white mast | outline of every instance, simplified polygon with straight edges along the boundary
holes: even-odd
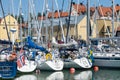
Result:
[[[46,16],[46,22],[47,20],[47,19],[48,15],[47,17],[48,11],[48,0],[45,0],[45,4]],[[48,41],[48,26],[46,26],[46,44]]]
[[[53,33],[54,31],[53,25],[54,13],[54,0],[52,0],[52,22],[51,26],[52,28],[51,37],[55,36],[54,35]]]
[[[89,45],[89,41],[90,31],[90,0],[87,0],[87,41]]]
[[[65,42],[65,37],[63,28],[63,24],[60,18],[60,14],[58,6],[57,0],[55,0],[56,5],[57,9],[60,22],[60,24],[62,32],[63,41]]]
[[[30,12],[30,0],[28,0],[28,35],[31,36],[31,25],[30,22],[31,24]]]
[[[13,0],[12,1],[12,8],[13,16],[15,16],[14,13],[14,6],[13,8],[14,5]]]
[[[22,16],[22,5],[21,0],[20,1],[20,16],[19,14],[20,18],[20,41],[22,41],[22,33],[23,35],[22,30],[22,18],[21,20]]]

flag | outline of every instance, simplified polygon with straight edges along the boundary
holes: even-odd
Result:
[[[22,49],[21,48],[20,53],[17,59],[17,65],[20,69],[23,65],[24,67],[25,61],[24,50]]]
[[[88,49],[88,58],[92,60],[90,61],[94,61],[93,53],[92,49]]]

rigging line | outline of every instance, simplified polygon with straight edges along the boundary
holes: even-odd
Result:
[[[45,15],[46,18],[46,22],[48,18],[48,0],[45,0],[45,4],[46,16]],[[46,43],[48,43],[48,36],[49,38],[48,33],[48,26],[47,25],[45,26],[46,32],[45,30],[46,34]]]
[[[113,34],[115,36],[116,32],[117,32],[117,28],[120,25],[118,23],[119,22],[119,18],[118,18],[119,17],[119,14],[120,12],[117,14],[117,11],[116,8],[115,8],[114,3],[112,2],[113,3],[112,5],[113,5],[113,13],[115,11],[115,14],[117,18],[117,27],[113,27],[116,28],[114,29],[114,33]],[[114,20],[114,17],[113,17]],[[114,21],[113,24],[114,24]],[[112,0],[113,1],[113,0]],[[113,16],[114,16],[114,15]],[[113,25],[114,26],[114,25]]]
[[[108,27],[106,27],[106,22],[104,18],[103,20],[105,24],[106,29],[108,33],[109,39],[111,37],[110,34],[109,29],[108,31]],[[102,15],[102,17],[104,17],[101,7],[100,8]],[[100,0],[98,0],[99,5],[98,3],[99,7],[100,5]],[[112,40],[109,41],[112,43]]]
[[[40,42],[41,32],[40,32],[41,28],[37,19],[37,17],[35,17],[35,14],[37,14],[35,13],[36,10],[35,10],[35,6],[32,0],[32,2],[33,5],[32,5],[32,8],[33,8],[33,15],[34,15],[33,19],[34,18],[35,22],[34,22],[34,25],[36,25],[34,26],[37,33],[38,34],[37,40],[38,39],[37,42],[39,43]],[[35,26],[36,26],[36,27]],[[39,29],[40,29],[40,30]]]
[[[33,6],[32,4],[33,16],[34,16],[33,19],[34,19],[36,23],[35,24],[38,24],[37,17],[35,16],[36,14],[35,5],[33,1],[32,2]],[[35,25],[37,26],[39,25]]]
[[[106,22],[107,21],[103,20],[105,24],[106,29],[108,33],[109,38],[110,37],[110,33],[107,27],[106,26]],[[100,9],[100,10],[102,14],[102,17],[104,17],[103,12],[101,8],[101,6]],[[98,0],[98,1],[100,7],[100,1],[101,0]]]
[[[115,10],[114,5],[114,0],[112,0],[112,37],[114,37],[114,8]]]
[[[60,18],[60,13],[58,9],[60,9],[58,7],[57,0],[55,0],[55,1],[57,8],[59,18],[60,22],[60,24],[62,31],[63,41],[65,42],[64,30],[63,29],[63,24]]]
[[[31,33],[32,24],[31,23],[32,18],[31,7],[31,0],[28,0],[28,35],[31,36],[32,36]]]
[[[14,11],[14,4],[13,0],[12,1],[12,6],[13,16],[15,16]]]
[[[4,19],[6,29],[9,42],[11,48],[12,46],[10,43],[10,38],[7,25],[5,17],[4,13],[5,15],[2,3],[2,1],[0,0],[1,7]]]
[[[38,26],[37,23],[37,17],[35,16],[36,12],[35,14],[36,9],[35,11],[35,6],[33,0],[32,1],[32,11],[33,15],[32,13],[33,19],[32,21],[33,25],[33,30],[34,28],[37,33],[36,26]]]
[[[68,40],[68,36],[70,25],[70,20],[72,8],[72,4],[73,0],[71,0],[70,7],[69,15],[68,20],[67,24],[68,22],[67,29],[66,40],[66,44]]]
[[[77,9],[76,13],[77,12],[75,19],[74,31],[74,37],[76,35],[78,37],[76,30],[77,28],[77,20],[78,22],[77,18],[78,12],[79,0],[78,0]]]
[[[96,1],[94,7],[95,5],[94,9],[95,7],[95,12],[93,14],[93,25],[91,27],[92,33],[91,31],[91,36],[95,37],[93,35],[95,30],[96,35],[97,33],[98,35],[97,28],[96,26],[96,30],[94,29],[95,27],[94,27],[96,23],[96,18],[97,12],[96,5]],[[95,23],[94,24],[94,22],[95,22]]]
[[[38,44],[39,42],[40,37],[41,39],[43,38],[41,37],[42,35],[42,31],[41,33],[42,27],[43,19],[41,19],[39,23],[40,27],[37,29],[39,29],[38,32],[39,33],[38,36]],[[41,15],[43,18],[43,15],[45,7],[45,0],[44,0],[43,5],[42,13]],[[42,44],[43,44],[43,40],[42,40]]]
[[[60,16],[61,17],[63,11],[64,1],[64,0],[62,2],[62,6]],[[57,33],[59,33],[60,29],[59,31],[60,23],[60,18],[59,20],[59,24]],[[58,37],[58,34],[57,35]]]
[[[18,8],[17,17],[17,23],[18,21],[19,11],[21,3],[21,0],[19,2]]]
[[[54,15],[54,0],[52,0],[52,16],[51,29],[52,29],[51,32],[51,39],[54,35],[53,33],[54,31],[53,23]]]
[[[24,40],[22,38],[23,31],[22,30],[22,22],[23,24],[22,19],[22,5],[21,0],[20,1],[20,9],[19,13],[21,14],[19,14],[20,20],[20,24],[19,22],[20,26],[20,41]],[[22,46],[22,43],[21,44]]]
[[[90,0],[87,0],[87,20],[86,18],[87,22],[87,44],[89,45],[90,44],[89,40],[90,36],[90,26],[91,28],[90,20]]]

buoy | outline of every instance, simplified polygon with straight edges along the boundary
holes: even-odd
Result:
[[[38,69],[36,69],[36,74],[40,74],[40,70]]]
[[[98,66],[94,66],[94,70],[96,73],[99,69],[99,67]]]
[[[70,68],[70,72],[71,74],[75,73],[75,68]]]

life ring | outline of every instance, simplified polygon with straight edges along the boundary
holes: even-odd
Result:
[[[47,53],[45,57],[46,57],[46,60],[52,60],[52,54],[51,53]]]

